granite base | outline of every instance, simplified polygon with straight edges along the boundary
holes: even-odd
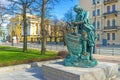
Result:
[[[111,63],[105,62],[98,62],[98,65],[96,67],[92,68],[88,68],[72,67],[67,67],[62,64],[58,63],[50,64],[46,64],[42,66],[43,73],[44,77],[44,80],[116,80],[117,78],[118,68],[118,64]]]

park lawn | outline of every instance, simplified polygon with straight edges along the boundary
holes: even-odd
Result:
[[[0,46],[0,67],[3,66],[7,66],[19,64],[28,63],[38,61],[42,61],[46,60],[55,59],[56,55],[57,57],[57,52],[53,51],[46,51],[46,54],[44,55],[40,55],[40,51],[39,50],[31,49],[27,49],[29,50],[25,53],[22,52],[22,48],[11,47],[7,46]]]

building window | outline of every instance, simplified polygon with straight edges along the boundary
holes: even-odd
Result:
[[[98,5],[100,2],[100,0],[97,0]]]
[[[113,19],[112,21],[112,25],[114,28],[115,24],[115,19]]]
[[[107,27],[110,27],[110,20],[107,20]]]
[[[96,11],[94,9],[93,14],[93,16],[96,16]]]
[[[36,34],[38,34],[38,26],[36,26]]]
[[[110,13],[110,6],[107,6],[107,13]]]
[[[112,12],[116,11],[115,10],[115,5],[112,5]]]
[[[109,0],[104,0],[104,2],[107,2]]]
[[[100,9],[97,9],[97,16],[100,16]]]
[[[95,22],[93,22],[93,26],[95,27]]]
[[[97,41],[101,40],[100,39],[100,34],[97,34]]]
[[[100,21],[97,21],[97,29],[100,29]]]
[[[112,40],[115,40],[115,33],[112,33]]]
[[[110,33],[107,33],[107,40],[110,40]]]
[[[93,0],[93,4],[96,4],[96,0]]]

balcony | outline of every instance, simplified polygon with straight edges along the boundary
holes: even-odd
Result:
[[[120,26],[105,26],[104,29],[104,31],[109,31],[120,30]]]
[[[105,17],[113,15],[118,16],[116,15],[120,14],[120,11],[114,11],[110,12],[107,12],[102,15]]]
[[[110,4],[111,3],[118,2],[118,0],[104,0],[104,5]]]

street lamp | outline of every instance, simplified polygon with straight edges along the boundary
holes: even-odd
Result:
[[[94,20],[95,24],[94,26],[95,28],[94,33],[96,38],[96,21],[97,23],[96,19],[97,13],[96,8],[97,4],[97,0],[95,0],[95,7],[94,8],[95,12],[95,16]],[[95,54],[96,52],[96,44],[95,44],[93,53]]]
[[[12,38],[12,44],[10,45],[14,46],[13,39],[13,22],[12,25],[12,34],[11,32]]]

